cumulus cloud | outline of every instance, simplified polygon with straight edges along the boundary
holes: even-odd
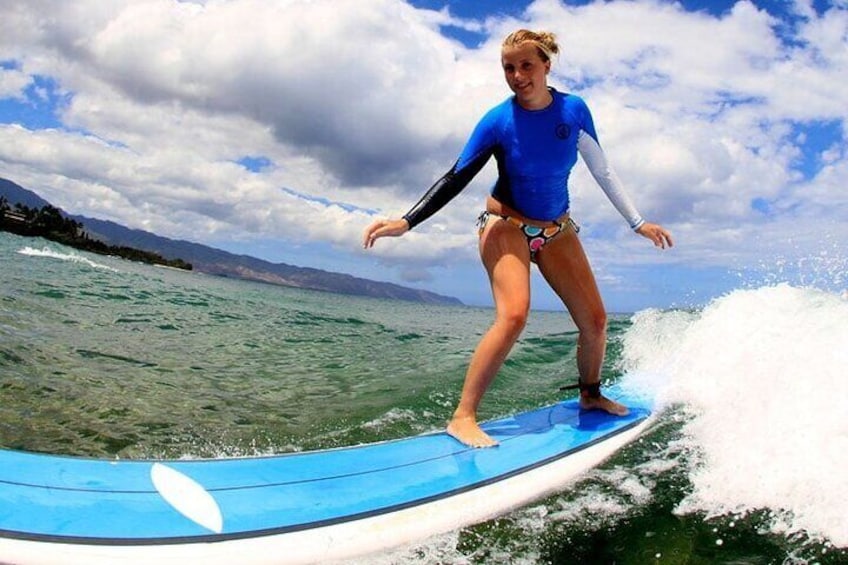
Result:
[[[479,21],[460,20],[447,11],[420,10],[398,0],[240,0],[197,2],[162,0],[52,2],[45,0],[6,0],[0,34],[0,98],[29,104],[27,89],[37,77],[49,77],[64,96],[56,116],[62,127],[44,131],[15,124],[0,126],[1,174],[36,190],[68,210],[197,241],[309,238],[352,251],[371,216],[402,214],[454,160],[474,124],[487,108],[509,95],[498,67],[500,38],[519,26],[557,31],[564,49],[550,79],[560,89],[579,92],[590,103],[603,145],[644,215],[672,227],[681,243],[673,261],[730,264],[746,254],[737,244],[764,233],[811,232],[824,226],[844,236],[846,165],[843,85],[848,77],[848,11],[842,2],[818,13],[809,2],[798,1],[787,20],[743,0],[722,16],[685,11],[679,4],[650,0],[567,6],[555,0],[536,0],[519,19],[503,15]],[[469,261],[476,254],[472,223],[495,172],[490,165],[455,202],[402,242],[380,244],[374,253],[409,280],[427,280],[427,266]],[[600,269],[616,261],[649,265],[657,255],[631,234],[584,169],[578,165],[571,185],[575,216],[586,226],[585,238],[602,250]],[[843,138],[820,151],[799,136],[799,127],[835,122]],[[469,48],[441,32],[446,24],[480,33],[484,41]],[[255,172],[238,163],[247,156],[264,158],[266,166]],[[818,163],[813,169],[798,166],[800,161]]]
[[[24,89],[31,84],[31,78],[25,73],[15,68],[5,69],[0,66],[0,99],[6,98],[21,99],[25,99]]]

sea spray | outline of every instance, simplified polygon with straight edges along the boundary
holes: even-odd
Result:
[[[682,433],[696,455],[688,464],[692,491],[677,506],[679,513],[701,512],[708,516],[738,515],[767,510],[770,530],[785,535],[801,534],[824,539],[839,547],[848,547],[848,481],[844,480],[848,461],[848,379],[844,378],[848,361],[848,303],[837,294],[782,284],[749,290],[737,290],[712,302],[699,313],[647,311],[635,315],[632,327],[625,333],[622,359],[629,386],[654,386],[665,403],[683,405],[689,416]]]
[[[18,251],[19,254],[28,256],[39,257],[44,257],[86,265],[93,268],[106,270],[118,273],[117,269],[91,260],[78,253],[57,251],[47,246],[37,249],[27,246]]]

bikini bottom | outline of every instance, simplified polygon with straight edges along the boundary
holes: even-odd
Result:
[[[478,232],[481,236],[490,216],[498,217],[517,227],[525,235],[530,252],[530,257],[531,261],[536,262],[536,254],[545,244],[556,237],[570,226],[577,234],[581,228],[569,217],[565,222],[553,222],[551,226],[541,227],[528,224],[512,216],[492,213],[484,210],[479,216],[477,222]]]

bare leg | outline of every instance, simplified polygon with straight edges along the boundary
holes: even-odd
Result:
[[[447,428],[448,433],[462,443],[474,447],[490,447],[498,444],[480,428],[477,422],[477,410],[482,398],[526,324],[530,300],[529,271],[529,251],[524,237],[517,228],[499,219],[491,219],[480,240],[481,257],[489,275],[496,308],[496,319],[476,348],[469,365],[459,403]]]
[[[544,277],[566,306],[579,330],[577,357],[578,372],[582,383],[589,384],[599,383],[606,347],[606,312],[590,265],[577,235],[573,230],[567,229],[564,233],[546,244],[537,254],[538,265]],[[600,409],[616,415],[625,415],[629,412],[626,407],[603,396],[592,398],[583,392],[580,399],[581,407],[588,409]]]

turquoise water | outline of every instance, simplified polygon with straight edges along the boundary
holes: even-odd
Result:
[[[0,444],[6,448],[112,458],[244,456],[338,446],[404,436],[441,428],[455,405],[469,355],[493,316],[490,309],[423,305],[340,296],[211,277],[83,253],[48,242],[0,233]],[[842,477],[848,458],[846,366],[848,299],[830,293],[781,285],[738,290],[698,311],[649,311],[612,318],[605,379],[656,391],[664,407],[659,423],[641,439],[562,492],[491,521],[359,561],[369,563],[848,563],[848,486]],[[483,403],[481,417],[490,418],[554,402],[560,397],[558,386],[575,381],[576,330],[564,312],[534,312],[526,331]],[[798,378],[796,364],[815,377],[814,387]],[[822,391],[837,403],[837,410],[822,411]]]

